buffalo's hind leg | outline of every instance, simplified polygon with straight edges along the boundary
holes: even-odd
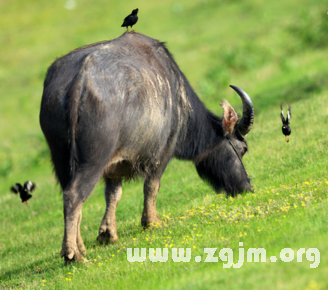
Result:
[[[82,237],[80,231],[80,225],[82,218],[82,208],[80,211],[80,214],[78,218],[77,225],[77,246],[81,254],[85,256],[86,255],[86,251],[84,243],[82,239]]]
[[[144,207],[142,216],[141,221],[142,226],[145,227],[150,226],[148,225],[160,222],[161,222],[161,220],[157,213],[156,206],[156,200],[158,192],[160,188],[160,179],[158,178],[146,178],[145,182],[144,183]]]
[[[107,178],[106,181],[105,193],[106,207],[106,211],[104,216],[99,230],[99,234],[97,240],[101,243],[114,243],[118,241],[116,218],[115,212],[122,195],[122,183],[121,179],[111,179]]]
[[[64,191],[63,195],[64,203],[64,209],[65,231],[62,247],[61,256],[65,258],[66,263],[71,261],[82,262],[82,254],[85,254],[85,247],[80,232],[80,224],[82,217],[82,209],[83,203],[91,193],[100,177],[102,171],[89,169],[84,171],[77,172],[73,181]]]
[[[79,228],[79,224],[80,216],[82,208],[82,202],[72,201],[71,194],[73,193],[65,191],[64,194],[64,212],[65,228],[64,237],[62,245],[61,256],[65,258],[66,263],[70,261],[74,261],[81,262],[82,260],[82,256],[78,247],[78,242],[77,242],[79,234],[78,235]]]

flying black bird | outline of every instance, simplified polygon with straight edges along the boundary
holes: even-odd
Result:
[[[36,187],[34,183],[30,181],[26,181],[23,186],[19,183],[17,183],[11,187],[11,191],[16,194],[19,192],[20,193],[20,197],[22,201],[24,204],[28,204],[28,200],[33,196],[28,192],[32,192],[35,188]]]
[[[282,132],[285,136],[286,140],[286,142],[289,142],[289,136],[291,133],[291,128],[289,126],[290,122],[289,122],[291,118],[291,108],[289,104],[288,108],[286,121],[283,114],[282,104],[281,107],[281,117],[283,125],[282,128]]]
[[[124,20],[123,25],[122,23],[121,27],[126,27],[127,29],[128,32],[128,26],[131,26],[131,28],[135,33],[135,31],[132,26],[136,24],[138,20],[138,15],[137,17],[138,9],[139,8],[135,9],[134,9],[131,14],[127,16]]]

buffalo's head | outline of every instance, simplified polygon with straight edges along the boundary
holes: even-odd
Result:
[[[245,139],[252,127],[254,119],[254,111],[252,101],[245,91],[233,85],[230,86],[238,93],[242,100],[243,104],[243,114],[240,120],[231,105],[226,101],[221,102],[221,105],[224,111],[222,120],[222,124],[215,124],[223,133],[224,137],[218,138],[217,144],[201,155],[195,163],[199,175],[213,186],[216,191],[224,190],[233,196],[244,191],[251,191],[252,187],[250,183],[250,180],[242,161],[242,158],[248,149],[247,144]]]

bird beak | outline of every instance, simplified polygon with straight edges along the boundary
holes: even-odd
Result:
[[[26,205],[28,204],[28,201],[26,201],[22,202]]]
[[[289,140],[289,136],[286,136],[286,141],[288,144]]]

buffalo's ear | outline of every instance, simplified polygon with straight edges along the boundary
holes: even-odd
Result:
[[[227,134],[231,135],[238,120],[238,117],[236,113],[230,104],[225,100],[224,101],[220,103],[224,111],[223,115],[222,126],[225,134]]]

